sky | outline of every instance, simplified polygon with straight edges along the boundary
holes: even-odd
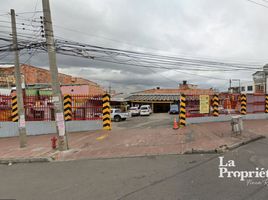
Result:
[[[253,0],[265,6],[258,5],[248,0],[137,0],[51,0],[50,3],[55,35],[70,40],[95,45],[137,51],[155,53],[163,55],[196,57],[222,61],[253,62],[260,64],[260,69],[268,60],[268,0]],[[122,65],[100,62],[88,59],[67,56],[57,55],[57,62],[59,71],[70,75],[83,77],[96,82],[105,88],[111,87],[119,92],[127,93],[156,87],[167,88],[176,88],[184,79],[203,88],[216,88],[220,90],[226,90],[229,84],[228,79],[241,79],[241,81],[251,81],[254,70],[243,72],[239,71],[225,72],[200,72],[190,71],[182,72],[160,69],[145,69],[134,66]],[[37,0],[0,0],[0,19],[8,20],[4,14],[15,8],[18,17],[37,18],[42,14],[42,0]],[[48,59],[46,54],[35,55],[29,59],[30,53],[20,57],[20,61],[33,65],[48,68]],[[11,62],[13,55],[0,59],[0,63]],[[24,13],[38,11],[34,13]]]

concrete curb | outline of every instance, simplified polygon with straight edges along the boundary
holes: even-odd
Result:
[[[12,158],[0,159],[0,164],[8,164],[12,163],[10,164],[17,163],[36,163],[51,162],[52,160],[51,158],[47,157],[39,157],[37,158]]]
[[[186,151],[182,154],[213,154],[220,153],[216,150],[218,149],[207,150],[193,149],[191,150]]]
[[[184,154],[218,154],[223,153],[227,151],[235,149],[239,147],[247,144],[258,140],[261,139],[265,138],[265,136],[260,135],[253,138],[248,139],[244,141],[239,142],[231,145],[230,146],[224,145],[218,148],[210,150],[201,150],[195,149],[189,150],[183,153]]]
[[[105,157],[94,157],[84,158],[86,157],[75,159],[67,159],[63,160],[61,159],[57,160],[57,159],[51,161],[54,162],[62,162],[75,161],[92,160],[103,160],[116,159],[137,158],[141,158],[162,156],[166,155],[164,156],[179,156],[184,154],[182,153],[166,153],[162,154],[151,154],[137,155],[121,156]]]
[[[33,163],[54,162],[61,162],[77,160],[89,160],[87,159],[93,160],[114,159],[128,158],[147,157],[153,156],[170,155],[200,154],[220,154],[225,152],[231,150],[235,149],[239,147],[258,140],[261,139],[265,138],[265,136],[260,135],[253,138],[247,139],[247,140],[236,143],[229,146],[225,145],[223,145],[218,148],[209,150],[195,149],[189,150],[182,153],[178,153],[158,154],[136,155],[128,156],[120,156],[97,158],[87,158],[75,159],[61,160],[53,159],[53,156],[47,157],[27,158],[9,158],[1,159],[0,157],[0,164],[4,164],[25,163]]]
[[[265,136],[259,135],[259,136],[252,138],[248,139],[244,141],[239,142],[232,145],[228,146],[228,150],[232,150],[237,148],[239,147],[255,141],[265,138]]]

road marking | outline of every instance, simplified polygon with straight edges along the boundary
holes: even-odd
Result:
[[[103,135],[99,137],[96,138],[96,140],[102,140],[106,138],[107,136],[108,138],[108,134],[104,134],[106,135]]]

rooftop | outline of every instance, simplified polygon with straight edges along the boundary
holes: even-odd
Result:
[[[178,93],[176,94],[135,94],[130,96],[125,99],[128,101],[177,101],[179,99],[180,95]]]
[[[129,96],[124,99],[127,101],[156,101],[171,102],[178,101],[180,98],[180,94],[176,93],[178,94],[134,94]],[[199,95],[190,95],[185,97],[187,98],[185,99],[190,100],[197,100],[199,99]]]
[[[133,93],[136,94],[177,94],[194,95],[212,95],[216,92],[212,89],[161,89],[153,88],[155,89],[151,89],[143,91],[138,93]]]

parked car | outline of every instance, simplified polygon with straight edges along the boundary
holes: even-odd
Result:
[[[120,109],[111,109],[111,119],[116,122],[123,121],[127,119],[128,117],[129,119],[129,113],[123,112],[122,113]]]
[[[129,111],[132,117],[133,116],[139,116],[140,114],[140,109],[137,107],[130,107]]]
[[[177,104],[174,104],[170,105],[169,115],[170,114],[178,114],[179,112],[179,108]]]
[[[152,112],[150,105],[142,105],[140,108],[140,115],[143,116],[149,116]]]

